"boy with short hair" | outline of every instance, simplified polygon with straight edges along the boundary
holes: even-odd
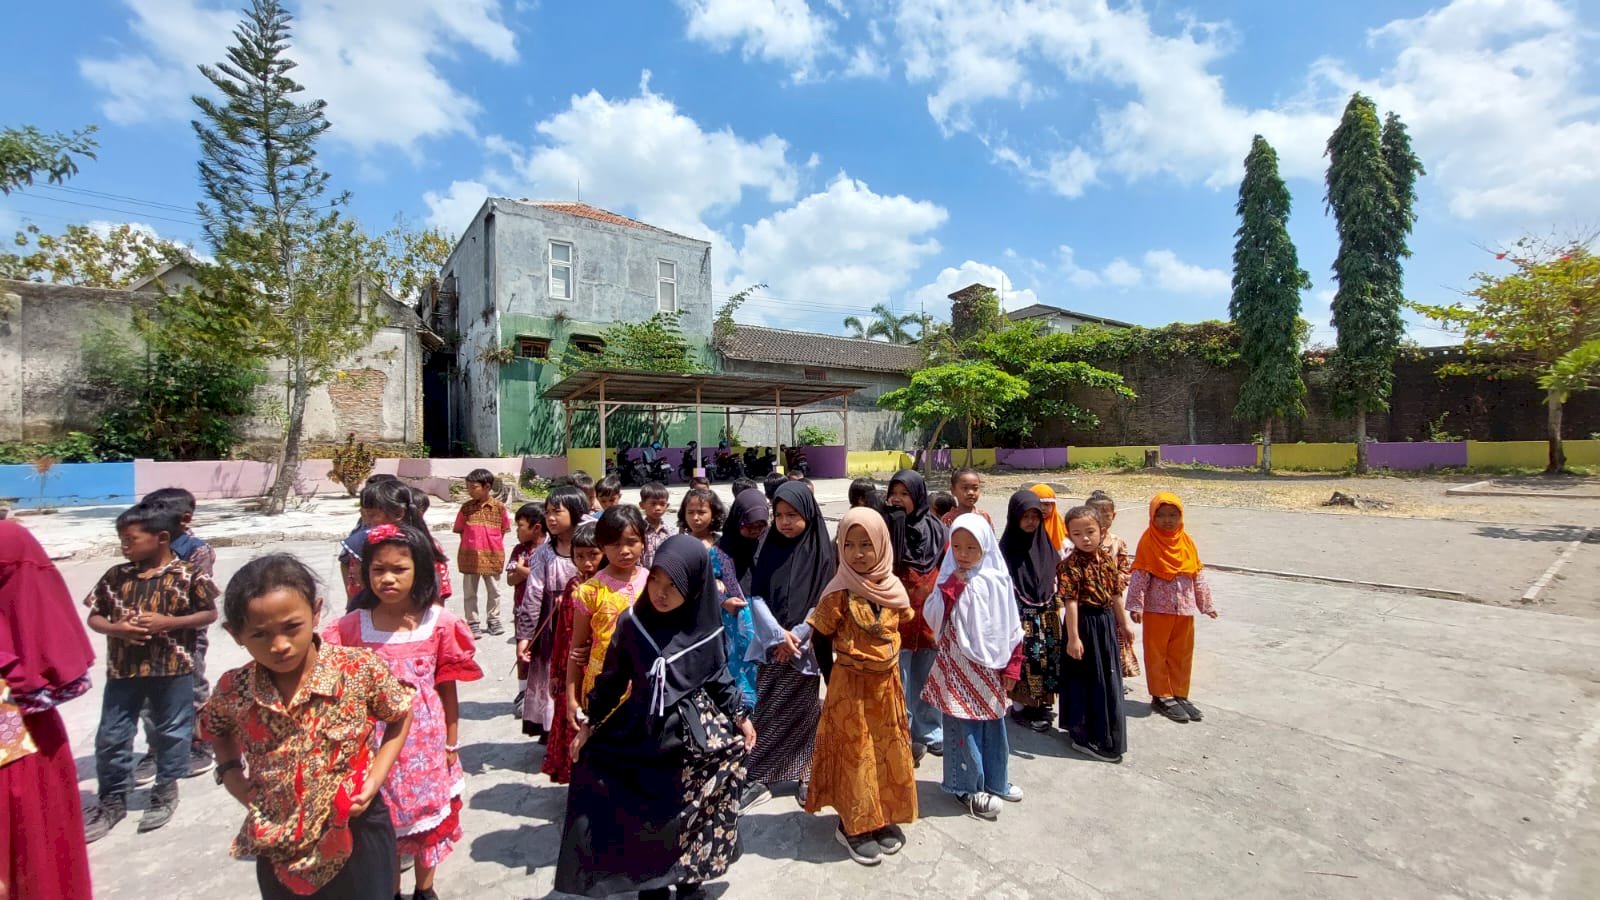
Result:
[[[706,476],[696,475],[691,478],[689,484],[689,489],[711,489],[711,482]]]
[[[487,633],[497,637],[505,632],[499,618],[500,606],[498,578],[505,565],[504,535],[513,528],[508,508],[491,494],[496,477],[487,470],[479,467],[465,476],[470,499],[459,509],[453,529],[461,538],[458,554],[458,569],[463,574],[465,615],[473,638],[481,638],[485,629],[480,625],[477,595],[480,584],[486,596]]]
[[[757,489],[761,486],[752,478],[746,476],[742,476],[733,480],[730,486],[731,491],[734,497],[748,490]]]
[[[619,477],[611,475],[602,479],[596,486],[593,493],[594,507],[592,515],[597,521],[602,513],[621,502],[622,492],[622,483]]]
[[[956,517],[963,514],[978,514],[993,528],[993,521],[988,513],[976,507],[981,497],[982,479],[981,475],[975,468],[959,468],[951,475],[951,494],[957,503],[954,508],[942,514],[941,519],[948,527]]]
[[[191,528],[197,500],[191,492],[183,488],[167,487],[149,492],[140,500],[140,504],[163,504],[171,506],[179,515],[179,533],[171,542],[172,553],[198,571],[214,581],[215,550],[206,542],[195,535]],[[209,644],[207,627],[196,630],[193,658],[193,692],[196,715],[211,695],[205,668],[205,658]],[[154,782],[157,773],[154,749],[156,745],[156,727],[148,701],[141,713],[147,745],[146,753],[136,762],[134,778],[136,787]],[[196,731],[190,748],[188,777],[200,776],[215,767],[212,747]]]
[[[576,470],[568,476],[569,483],[583,492],[586,497],[591,517],[597,519],[601,509],[597,504],[597,494],[596,483],[593,477],[584,470]]]
[[[155,721],[156,782],[138,829],[142,834],[168,824],[178,805],[178,779],[187,777],[194,730],[193,675],[196,634],[215,620],[218,591],[212,579],[177,557],[172,550],[172,539],[181,533],[181,516],[172,505],[138,504],[119,515],[116,525],[126,562],[108,570],[85,600],[88,628],[107,637],[107,679],[95,749],[99,803],[85,815],[85,838],[88,843],[100,839],[125,817],[134,766],[132,754],[140,709],[149,702]]]
[[[512,551],[506,565],[507,583],[513,587],[513,610],[518,607],[526,590],[526,582],[531,572],[530,563],[531,556],[549,538],[545,529],[543,506],[542,502],[529,502],[518,508],[515,517],[517,538],[518,542]],[[522,658],[524,650],[520,641],[516,666],[518,688],[513,703],[513,714],[520,718],[523,698],[526,690],[530,662]]]
[[[645,549],[638,564],[648,571],[653,562],[654,553],[673,533],[666,524],[664,517],[670,503],[670,494],[668,488],[660,482],[649,482],[640,489],[640,507],[646,522],[646,532],[644,536]]]
[[[956,508],[956,500],[949,492],[937,491],[930,496],[930,506],[935,516],[939,517],[942,522],[946,515]]]

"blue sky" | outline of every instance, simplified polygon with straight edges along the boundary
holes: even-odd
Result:
[[[1296,204],[1292,231],[1314,282],[1303,308],[1325,342],[1335,241],[1322,205],[1323,145],[1351,91],[1361,89],[1406,119],[1429,174],[1422,182],[1407,292],[1416,300],[1449,302],[1495,261],[1487,251],[1525,233],[1573,235],[1595,227],[1600,179],[1600,84],[1592,67],[1594,12],[1555,0],[1311,3],[1222,0],[1112,4],[1099,0],[662,0],[652,3],[503,0],[292,0],[301,81],[330,104],[323,160],[368,227],[380,231],[397,215],[458,231],[486,195],[582,199],[713,242],[718,295],[757,281],[770,285],[740,318],[775,326],[838,332],[842,317],[877,303],[944,314],[948,292],[976,280],[1003,287],[1007,307],[1043,302],[1144,324],[1226,317],[1237,177],[1254,132],[1276,145]],[[0,45],[5,122],[62,130],[99,122],[102,152],[65,191],[39,188],[0,198],[0,230],[31,220],[51,231],[75,221],[143,222],[173,240],[198,241],[191,93],[205,89],[194,64],[221,59],[240,0],[85,0],[71,9],[34,4],[17,11]],[[1425,344],[1450,342],[1450,336],[1416,323],[1411,334]]]

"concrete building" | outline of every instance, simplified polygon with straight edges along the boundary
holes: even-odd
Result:
[[[427,371],[428,442],[436,454],[543,455],[564,452],[564,418],[559,404],[542,398],[542,391],[560,380],[557,363],[570,348],[600,347],[602,330],[617,322],[642,322],[658,312],[679,313],[682,332],[710,366],[708,346],[712,316],[710,244],[581,203],[489,198],[476,214],[441,271],[440,289],[424,310],[426,320],[457,347],[453,362],[440,361]],[[626,439],[629,421],[639,424],[646,418],[630,413],[611,420]],[[668,443],[693,436],[669,427]],[[594,426],[578,421],[578,435]]]
[[[1013,322],[1030,321],[1040,321],[1047,330],[1054,332],[1070,332],[1086,325],[1095,325],[1108,328],[1118,328],[1133,327],[1130,323],[1044,304],[1034,304],[1008,313],[1006,317]]]
[[[132,322],[135,309],[153,307],[161,292],[196,283],[187,264],[180,263],[142,281],[129,291],[0,280],[0,440],[49,440],[70,431],[95,431],[103,401],[84,386],[83,340],[98,329],[109,328],[136,343]],[[376,286],[360,286],[361,302],[385,320],[370,344],[342,364],[342,376],[313,389],[306,408],[306,441],[316,443],[341,441],[353,431],[359,440],[382,443],[413,443],[421,441],[423,360],[427,353],[445,347],[412,310]],[[241,429],[245,441],[271,442],[282,439],[281,411],[288,407],[282,362],[268,364],[268,382],[260,389],[261,413]]]

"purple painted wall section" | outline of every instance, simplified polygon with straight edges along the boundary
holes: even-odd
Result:
[[[1390,442],[1368,444],[1368,458],[1370,466],[1395,470],[1422,470],[1441,467],[1465,467],[1468,463],[1467,442]]]
[[[995,448],[996,464],[1019,469],[1046,469],[1065,468],[1068,463],[1068,448],[1023,448],[1017,449]]]
[[[925,454],[921,449],[912,451],[912,455],[915,462],[913,467],[923,471],[951,470],[952,449],[947,448],[934,450],[931,455],[931,466],[924,467],[920,463]]]
[[[844,478],[848,472],[846,448],[840,444],[829,446],[808,446],[804,448],[810,477],[814,479],[823,478]]]
[[[1246,468],[1258,465],[1256,444],[1203,444],[1199,445],[1161,445],[1160,449],[1163,462],[1178,464],[1193,464],[1232,468]]]

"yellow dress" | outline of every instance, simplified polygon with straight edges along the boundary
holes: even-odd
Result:
[[[833,637],[834,664],[816,737],[806,811],[814,813],[829,805],[838,812],[843,830],[853,837],[894,824],[912,823],[917,817],[917,791],[909,737],[909,725],[898,665],[901,624],[916,615],[910,610],[888,610],[841,590],[824,596],[808,620],[816,632]]]
[[[630,608],[643,589],[649,573],[642,567],[637,567],[632,579],[626,582],[615,579],[604,570],[579,587],[574,600],[587,611],[590,617],[590,634],[589,655],[584,672],[578,701],[586,707],[588,695],[603,667],[606,652],[621,614]]]

